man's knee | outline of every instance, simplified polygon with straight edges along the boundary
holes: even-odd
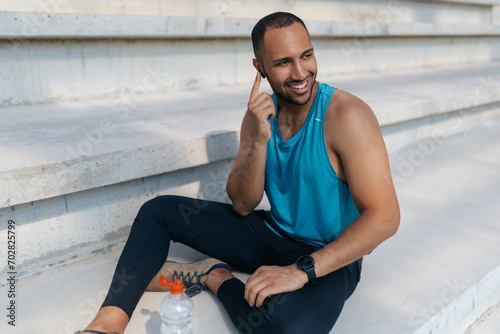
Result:
[[[138,223],[143,226],[147,228],[169,219],[165,219],[175,208],[175,204],[174,204],[177,200],[176,196],[165,195],[167,196],[159,196],[149,200],[143,204],[139,210],[135,220],[134,224]]]
[[[152,199],[144,203],[137,214],[136,222],[147,227],[151,227],[152,225],[160,224],[167,228],[173,220],[179,223],[187,225],[201,215],[203,209],[204,209],[208,206],[209,202],[200,199],[171,195],[163,195]]]

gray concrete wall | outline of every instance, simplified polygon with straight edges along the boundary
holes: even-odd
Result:
[[[249,39],[171,40],[63,40],[27,40],[20,42],[0,41],[0,108],[24,105],[113,98],[149,94],[143,87],[155,85],[154,93],[160,94],[168,91],[251,83],[254,75],[251,61],[253,53]],[[354,74],[372,72],[396,72],[404,70],[484,62],[500,59],[500,37],[470,37],[466,36],[436,37],[412,37],[372,38],[361,36],[341,38],[336,37],[316,38],[312,42],[316,50],[321,77],[329,77],[340,74]]]
[[[159,195],[172,194],[225,202],[229,202],[225,190],[225,182],[232,166],[232,160],[228,159],[201,166],[158,175],[112,185],[64,195],[56,197],[0,209],[0,219],[2,223],[12,219],[16,222],[17,244],[17,254],[16,264],[19,269],[19,277],[47,270],[52,267],[64,265],[122,245],[126,239],[131,225],[141,205],[148,200]],[[0,235],[1,240],[7,240],[7,229],[1,229]],[[1,263],[7,263],[7,254],[0,252]],[[8,271],[6,267],[0,267],[0,276],[3,277]],[[193,200],[193,211],[197,203]]]
[[[281,10],[299,13],[304,19],[337,20],[371,20],[376,14],[385,15],[389,12],[400,9],[403,14],[397,19],[402,22],[429,21],[438,21],[450,23],[471,23],[480,24],[491,20],[491,6],[499,1],[477,0],[439,0],[423,1],[415,0],[411,1],[367,0],[332,0],[308,1],[286,0],[216,0],[212,1],[198,0],[185,1],[181,0],[122,0],[88,1],[83,2],[75,0],[25,0],[21,2],[0,1],[0,10],[5,11],[57,13],[80,13],[126,15],[192,16],[207,17],[219,16],[234,17],[261,17],[271,12]]]

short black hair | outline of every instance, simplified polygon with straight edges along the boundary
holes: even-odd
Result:
[[[276,12],[266,16],[259,20],[257,24],[254,27],[251,34],[253,47],[255,56],[260,63],[262,59],[262,49],[264,37],[267,30],[271,28],[277,29],[282,28],[288,27],[297,22],[301,24],[306,30],[308,32],[307,28],[304,23],[300,18],[293,14],[285,12]]]

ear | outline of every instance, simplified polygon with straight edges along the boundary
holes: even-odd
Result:
[[[263,79],[265,79],[266,78],[264,74],[263,68],[259,61],[258,60],[254,58],[253,61],[253,66],[254,66],[256,70],[260,72]]]

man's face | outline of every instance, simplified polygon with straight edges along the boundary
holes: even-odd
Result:
[[[299,23],[295,23],[286,28],[272,29],[266,31],[264,38],[262,62],[263,70],[263,74],[267,77],[271,87],[277,97],[291,104],[301,106],[306,104],[310,101],[317,73],[317,66],[313,47],[306,29]]]

